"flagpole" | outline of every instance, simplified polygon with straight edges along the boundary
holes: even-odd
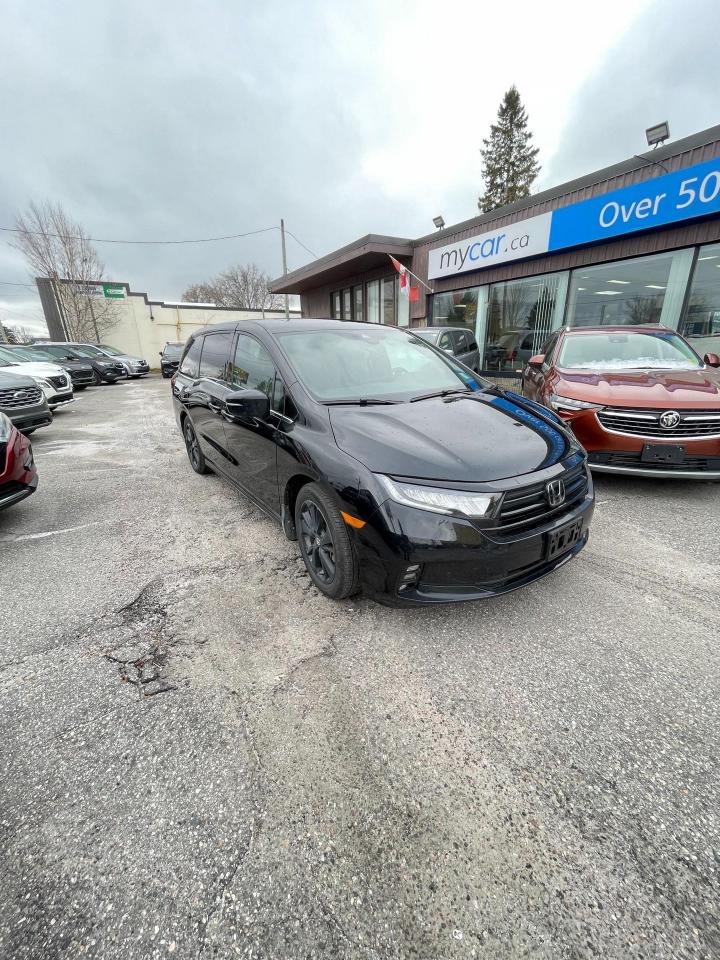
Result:
[[[403,264],[402,265],[408,274],[415,279],[420,283],[433,295],[435,290],[419,277],[412,272],[408,267]],[[391,260],[394,266],[395,257],[393,259],[392,255],[388,254],[388,256]]]

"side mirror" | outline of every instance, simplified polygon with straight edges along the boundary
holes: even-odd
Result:
[[[538,354],[531,357],[527,362],[530,367],[537,369],[541,367],[544,362],[545,358],[544,354]]]
[[[706,353],[704,357],[704,363],[709,366],[716,368],[720,368],[720,358],[717,354],[713,353]]]
[[[163,352],[161,350],[159,353],[159,356],[163,357],[161,356],[163,356]]]
[[[270,402],[268,396],[263,392],[252,389],[239,390],[235,393],[228,395],[225,401],[225,405],[229,416],[233,419],[248,421],[255,420],[267,420],[270,410]]]

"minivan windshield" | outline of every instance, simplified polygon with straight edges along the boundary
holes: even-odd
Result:
[[[358,401],[362,399],[409,400],[416,396],[434,392],[465,390],[478,390],[485,385],[464,368],[438,352],[425,340],[395,328],[368,325],[365,329],[337,329],[277,333],[277,338],[300,379],[315,398],[322,401]]]
[[[101,350],[106,354],[112,356],[118,357],[125,356],[122,352],[118,350],[113,347],[106,345],[101,345]]]
[[[566,335],[557,362],[558,367],[569,369],[621,370],[630,369],[695,369],[703,365],[698,356],[682,338],[669,331],[636,331],[627,332],[613,331],[572,335]]]
[[[89,358],[97,358],[101,359],[107,356],[100,350],[100,349],[94,346],[86,344],[80,345],[73,344],[72,349],[73,352],[81,356]]]

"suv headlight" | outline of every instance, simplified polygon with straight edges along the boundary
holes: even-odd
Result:
[[[0,442],[6,442],[9,438],[13,428],[12,422],[10,420],[4,413],[0,412]]]
[[[550,399],[550,404],[554,410],[563,410],[573,412],[584,410],[598,410],[603,408],[603,405],[573,399],[560,396],[561,395],[551,394]]]
[[[484,517],[490,513],[500,499],[501,494],[477,493],[400,482],[383,475],[376,475],[392,500],[401,504],[446,515],[459,515],[471,518]]]
[[[37,377],[36,382],[43,387],[51,390],[55,389],[53,385],[46,379]]]

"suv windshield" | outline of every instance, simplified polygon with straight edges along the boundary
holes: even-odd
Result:
[[[367,329],[323,330],[281,333],[276,336],[300,379],[315,398],[324,401],[356,401],[364,399],[408,400],[417,395],[448,390],[478,390],[482,384],[467,370],[440,354],[423,339],[395,328],[368,325]]]
[[[30,347],[23,347],[21,348],[13,347],[7,350],[8,353],[17,358],[17,362],[29,361],[38,362],[48,362],[48,356],[41,351]]]
[[[23,362],[23,358],[19,356],[14,356],[12,351],[0,348],[0,365],[6,366],[10,364]]]
[[[107,357],[100,349],[91,345],[77,345],[73,344],[72,349],[74,353],[84,357],[95,358],[102,359]]]
[[[75,348],[71,349],[68,347],[56,345],[43,345],[42,347],[38,347],[38,350],[47,356],[59,359],[78,359],[79,355],[77,350]]]
[[[656,332],[648,331],[614,332],[570,335],[566,336],[557,361],[558,367],[572,369],[600,369],[604,370],[633,369],[695,369],[702,366],[700,359],[684,340],[672,332],[659,330]]]
[[[122,352],[112,347],[105,345],[101,345],[101,351],[108,355],[118,357],[125,356]]]
[[[185,344],[166,344],[163,350],[163,357],[170,359],[180,358]]]

